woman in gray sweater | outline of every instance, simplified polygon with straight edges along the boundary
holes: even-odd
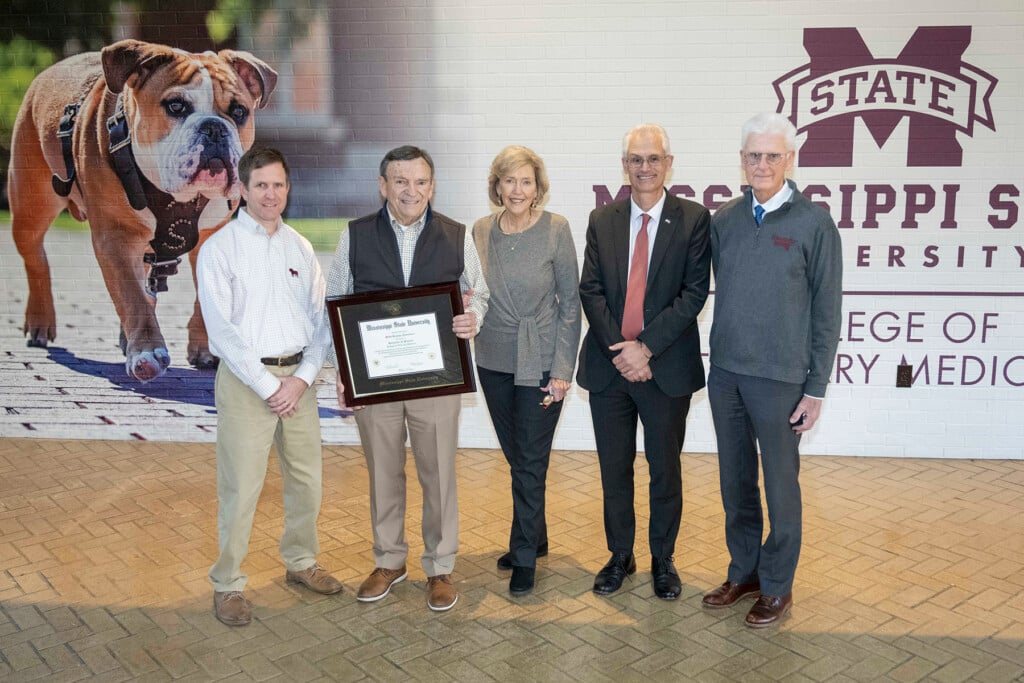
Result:
[[[542,159],[531,150],[520,145],[504,148],[492,162],[488,182],[490,200],[501,210],[475,222],[473,234],[491,296],[489,310],[475,343],[478,375],[497,437],[511,469],[513,513],[508,552],[497,559],[498,569],[512,570],[509,589],[514,596],[528,593],[534,588],[536,558],[549,552],[545,514],[545,483],[552,441],[565,396],[571,385],[580,334],[577,255],[567,219],[540,209],[550,187]]]

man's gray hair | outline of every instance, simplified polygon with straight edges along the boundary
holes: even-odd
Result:
[[[796,150],[796,128],[790,120],[781,114],[768,112],[764,112],[756,115],[743,124],[741,135],[741,150],[746,148],[746,144],[750,135],[780,135],[784,138],[786,150],[791,152]]]
[[[660,138],[665,155],[671,155],[670,139],[665,128],[658,124],[648,123],[643,123],[635,126],[624,135],[622,142],[622,158],[625,159],[628,155],[628,148],[631,137],[641,132],[650,132],[656,135]]]
[[[393,149],[386,153],[379,166],[379,176],[386,178],[386,174],[389,164],[394,161],[412,161],[422,158],[428,165],[432,179],[434,174],[434,163],[430,155],[424,150],[418,147],[410,145],[405,145]]]

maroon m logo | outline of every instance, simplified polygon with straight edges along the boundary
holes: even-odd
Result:
[[[909,118],[907,166],[962,166],[962,148],[956,138],[957,130],[973,136],[975,122],[995,131],[989,98],[998,81],[987,73],[961,60],[971,38],[971,26],[919,27],[896,59],[875,59],[856,28],[806,28],[803,42],[811,61],[776,80],[773,84],[779,100],[778,112],[786,114],[807,138],[800,150],[800,166],[852,167],[855,118],[861,118],[880,148],[905,116]]]

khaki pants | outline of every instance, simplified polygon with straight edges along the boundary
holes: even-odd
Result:
[[[208,573],[215,591],[241,591],[246,584],[247,576],[239,569],[247,553],[255,510],[264,483],[271,444],[276,449],[283,479],[283,502],[286,524],[280,542],[280,551],[288,570],[300,571],[314,565],[318,548],[316,524],[322,497],[322,459],[320,425],[315,391],[311,386],[303,395],[292,418],[278,418],[261,398],[229,371],[222,362],[216,373],[215,402],[217,410],[217,462],[219,557]],[[267,368],[277,376],[291,375],[299,366]]]
[[[405,537],[406,485],[405,473],[407,428],[423,497],[422,532],[424,551],[421,562],[427,577],[452,573],[458,548],[458,517],[455,465],[461,395],[433,398],[371,405],[355,413],[370,477],[371,520],[373,529],[375,566],[395,570],[406,563],[408,547]]]

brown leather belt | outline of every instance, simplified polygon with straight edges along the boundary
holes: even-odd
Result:
[[[295,365],[301,362],[304,353],[300,352],[290,356],[261,358],[261,363],[270,366],[285,367]]]

